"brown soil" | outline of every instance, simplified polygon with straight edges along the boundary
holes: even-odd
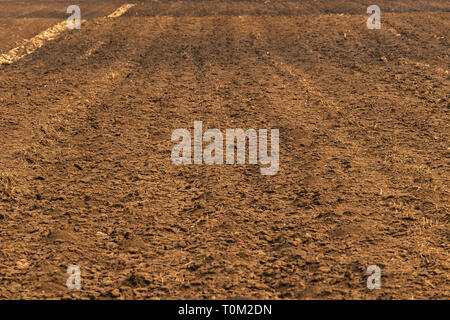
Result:
[[[104,19],[124,1],[78,1],[86,22],[80,30],[68,31],[16,63],[0,67],[0,298],[117,298],[140,299],[179,298],[342,299],[450,299],[449,157],[449,1],[377,0],[382,12],[382,30],[368,30],[366,9],[371,3],[362,0],[284,1],[140,1],[120,19]],[[203,121],[204,128],[280,129],[280,172],[274,176],[261,176],[258,165],[201,165],[177,166],[171,163],[171,133],[178,128],[192,129],[194,121]],[[0,1],[0,54],[8,51],[24,38],[29,38],[67,17],[67,1]],[[382,273],[382,289],[373,291],[366,289],[367,266],[378,265]],[[82,290],[68,290],[66,284],[68,265],[79,265],[82,273]]]

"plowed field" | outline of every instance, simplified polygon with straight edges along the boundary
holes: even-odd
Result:
[[[83,22],[80,30],[66,30],[14,63],[0,64],[0,299],[58,299],[63,298],[110,299],[450,299],[449,139],[449,55],[450,1],[401,0],[211,1],[139,1],[119,18],[106,17],[127,2],[106,0],[79,0]],[[203,128],[279,129],[279,172],[275,175],[261,176],[259,165],[175,165],[171,160],[171,133],[180,127],[193,131],[194,121],[203,121]],[[0,56],[67,18],[68,1],[37,0],[29,1],[0,0]],[[381,7],[381,30],[369,30],[366,25],[368,5]],[[366,268],[372,264],[381,268],[381,289],[368,290]],[[81,290],[69,290],[66,286],[70,264],[81,268]]]

